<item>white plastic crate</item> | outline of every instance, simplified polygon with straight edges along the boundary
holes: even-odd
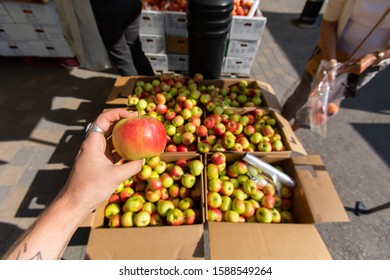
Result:
[[[3,1],[3,5],[7,10],[12,19],[16,23],[24,23],[47,24],[56,24],[59,22],[59,18],[55,8],[55,1],[51,1],[46,4],[36,3],[25,1],[27,2],[17,1]]]
[[[54,25],[34,24],[16,24],[23,35],[26,39],[26,40],[35,41],[61,41],[65,39],[64,36],[61,25],[59,24]]]
[[[168,65],[169,71],[173,71],[188,72],[189,68],[189,56],[187,55],[172,54],[168,54]]]
[[[70,58],[75,56],[71,49],[66,41],[28,41],[29,45],[33,48],[36,54],[36,56],[41,57],[55,57]]]
[[[0,56],[36,56],[36,53],[34,49],[25,41],[0,41]]]
[[[165,35],[164,12],[146,10],[142,10],[141,14],[140,23],[140,34],[150,34]]]
[[[227,52],[226,56],[229,57],[235,57],[248,58],[252,59],[257,56],[256,55],[259,47],[260,41],[260,40],[256,41],[240,40],[229,40]]]
[[[0,41],[21,41],[25,40],[25,38],[22,33],[21,31],[16,24],[10,23],[0,23]]]
[[[0,23],[13,23],[13,21],[11,17],[6,9],[2,3],[0,3]]]
[[[140,34],[140,39],[142,46],[143,51],[146,53],[162,54],[166,54],[166,43],[165,36],[161,35],[147,34]]]
[[[233,16],[231,28],[229,38],[239,40],[256,40],[254,41],[260,40],[264,31],[266,25],[267,19],[266,17],[262,16],[260,12],[258,12],[258,15],[253,17],[241,16]]]
[[[179,36],[184,37],[188,37],[186,12],[165,11],[164,10],[165,24],[165,31],[166,35]]]
[[[168,71],[168,56],[165,54],[151,54],[147,53],[146,55],[150,62],[154,71],[156,72],[160,71],[164,72]]]
[[[229,57],[225,57],[223,65],[222,73],[225,74],[232,74],[250,76],[250,72],[253,64],[254,59],[246,58]]]

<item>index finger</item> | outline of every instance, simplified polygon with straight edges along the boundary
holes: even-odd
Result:
[[[125,109],[121,108],[116,108],[118,109],[114,109],[108,110],[100,114],[95,121],[96,124],[107,133],[108,131],[109,133],[112,125],[113,124],[121,119],[126,118],[133,118],[137,117],[138,113],[136,112],[130,112]]]

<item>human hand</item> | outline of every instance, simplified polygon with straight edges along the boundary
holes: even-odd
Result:
[[[105,138],[111,135],[112,130],[114,123],[123,118],[133,118],[137,117],[137,112],[131,113],[124,109],[114,109],[105,112],[99,115],[95,122],[102,130],[106,132],[105,134],[93,132],[89,134],[82,144],[74,165],[68,180],[61,195],[64,198],[73,206],[86,213],[90,213],[100,204],[112,194],[121,182],[141,171],[142,160],[128,162],[121,164],[115,164],[119,159],[117,155],[112,153],[113,149],[111,140]]]

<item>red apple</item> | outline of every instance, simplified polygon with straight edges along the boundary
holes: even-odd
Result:
[[[112,142],[116,152],[124,159],[129,160],[136,160],[158,156],[163,152],[167,143],[167,134],[164,125],[156,118],[146,116],[143,116],[132,119],[122,119],[115,124],[112,134]]]
[[[164,220],[161,215],[157,212],[155,212],[151,214],[151,217],[149,225],[152,226],[160,226],[164,225]]]
[[[219,222],[222,220],[222,214],[221,210],[220,210],[216,208],[209,208],[207,212],[207,217],[208,221],[212,221]]]
[[[274,207],[275,203],[275,198],[271,195],[265,195],[261,200],[261,205],[266,208],[270,209]]]
[[[108,222],[108,227],[113,228],[120,227],[121,225],[121,216],[120,214],[116,214],[111,216],[110,215]]]
[[[184,216],[184,220],[183,224],[190,225],[195,223],[196,219],[196,211],[195,213],[194,209],[187,209],[183,211]]]
[[[215,165],[219,165],[225,163],[226,163],[226,157],[224,153],[220,152],[216,152],[212,154],[211,159],[212,163],[217,164]]]

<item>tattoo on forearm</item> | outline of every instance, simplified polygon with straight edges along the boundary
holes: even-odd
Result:
[[[22,253],[26,253],[27,251],[27,243],[24,243],[23,249],[20,249],[18,252],[16,259],[17,260],[22,259],[20,258]],[[42,255],[40,251],[35,254],[35,255],[28,259],[31,260],[42,260]]]

